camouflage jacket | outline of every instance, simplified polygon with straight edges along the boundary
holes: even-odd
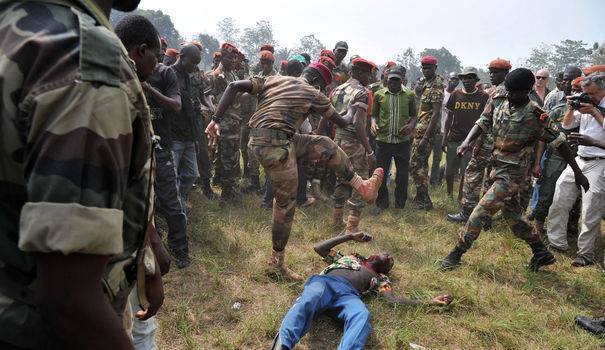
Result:
[[[209,91],[210,95],[214,96],[215,102],[217,106],[229,83],[240,80],[235,71],[225,71],[222,64],[219,64],[219,67],[209,73],[207,76],[209,80]],[[241,111],[242,107],[240,100],[241,93],[238,94],[233,103],[226,111],[223,118],[232,118],[236,120],[241,120]]]
[[[419,92],[417,107],[418,105],[418,118],[415,136],[417,138],[422,138],[424,135],[427,129],[433,114],[433,103],[442,103],[444,98],[445,83],[443,78],[439,75],[436,75],[434,79],[430,81],[423,79],[421,83],[422,87],[418,87],[420,94]],[[436,126],[435,131],[439,130],[439,126]]]
[[[497,166],[503,166],[520,173],[526,173],[533,156],[535,143],[540,140],[552,144],[556,147],[566,140],[564,135],[559,132],[553,122],[535,102],[529,101],[525,106],[518,108],[511,106],[508,101],[504,100],[492,110],[486,110],[476,123],[482,128],[484,133],[492,133],[494,139],[493,154]]]
[[[356,107],[366,111],[368,108],[369,98],[367,89],[357,80],[351,77],[347,82],[338,86],[331,94],[330,98],[335,110],[341,115],[346,115],[350,107]],[[350,139],[357,139],[356,128],[354,123],[344,128],[337,127],[336,132],[336,138],[342,137]],[[367,122],[367,117],[362,122],[365,126]]]
[[[0,18],[0,54],[2,58],[0,87],[3,98],[0,126],[0,341],[22,348],[47,349],[56,347],[55,340],[42,320],[32,294],[32,287],[36,282],[36,253],[87,254],[112,256],[101,283],[116,311],[121,313],[132,282],[126,278],[125,270],[132,265],[136,252],[142,245],[151,206],[148,196],[151,189],[151,132],[149,112],[134,66],[120,41],[110,29],[109,21],[92,1],[4,1]]]

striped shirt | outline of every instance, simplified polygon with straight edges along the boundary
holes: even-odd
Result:
[[[415,116],[417,112],[414,92],[406,88],[394,94],[385,87],[377,91],[374,95],[372,111],[373,118],[375,119],[379,129],[376,138],[377,141],[388,143],[400,143],[409,141],[412,134],[404,135],[400,135],[400,130],[409,122],[410,116]]]

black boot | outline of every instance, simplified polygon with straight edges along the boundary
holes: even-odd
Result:
[[[488,216],[485,217],[483,221],[483,229],[486,231],[491,230],[492,226],[492,217],[488,215]]]
[[[232,187],[226,187],[222,189],[221,196],[219,202],[220,206],[228,203],[237,203],[241,201],[241,194],[235,191]]]
[[[454,268],[460,264],[461,258],[462,256],[466,251],[461,248],[457,246],[441,261],[441,269],[445,270],[449,270]]]
[[[592,318],[580,316],[575,317],[575,322],[579,327],[584,329],[589,332],[594,334],[599,335],[605,334],[605,317]]]
[[[533,256],[529,263],[529,267],[532,271],[537,272],[542,266],[546,266],[554,264],[556,262],[556,258],[547,249],[541,241],[536,242],[529,244],[533,252]]]
[[[242,190],[243,193],[249,193],[258,192],[260,189],[260,183],[259,176],[251,176],[250,179],[250,185],[249,185]]]
[[[205,196],[209,199],[213,200],[217,198],[217,196],[215,192],[213,190],[210,184],[210,180],[208,179],[204,179],[202,182],[202,189],[204,196]]]
[[[447,216],[447,220],[451,222],[460,223],[464,224],[468,220],[469,216],[464,210],[462,210],[458,213],[454,214],[448,214]]]

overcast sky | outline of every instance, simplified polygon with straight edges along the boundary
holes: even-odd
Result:
[[[252,25],[259,20],[267,20],[272,23],[275,41],[282,46],[295,47],[302,36],[313,33],[327,48],[332,48],[336,41],[347,40],[350,49],[349,54],[357,54],[380,63],[393,58],[406,48],[411,46],[417,53],[424,48],[435,48],[446,47],[461,60],[462,64],[483,67],[491,60],[497,57],[509,58],[515,65],[529,55],[531,49],[542,42],[550,44],[566,39],[582,40],[590,44],[605,41],[605,0],[464,0],[402,1],[384,0],[380,1],[364,0],[333,1],[329,0],[304,0],[295,8],[295,2],[270,0],[256,1],[229,0],[209,1],[176,0],[141,0],[140,8],[162,10],[170,15],[177,29],[186,38],[201,32],[217,35],[216,23],[226,17],[233,17],[241,28]]]

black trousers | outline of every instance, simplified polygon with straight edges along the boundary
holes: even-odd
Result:
[[[395,190],[394,195],[396,208],[404,208],[407,198],[407,193],[409,174],[408,170],[410,159],[410,142],[405,142],[393,144],[376,141],[376,151],[377,166],[383,168],[386,174],[389,171],[388,166],[393,158],[396,166]],[[378,194],[376,205],[381,208],[385,209],[389,207],[389,196],[386,181],[383,181]]]

